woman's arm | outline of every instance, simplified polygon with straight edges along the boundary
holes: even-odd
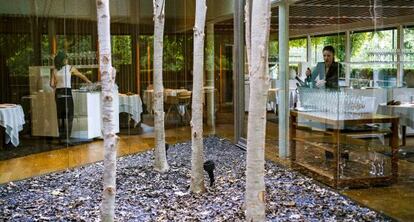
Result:
[[[54,89],[56,88],[56,83],[57,85],[56,81],[55,72],[56,74],[56,69],[53,68],[52,73],[51,71],[50,82],[50,87]]]
[[[325,77],[320,76],[324,73],[320,73],[324,70],[324,63],[318,62],[316,66],[312,69],[312,73],[311,78],[312,76],[312,81],[313,81],[317,82],[316,81],[321,79],[322,77],[322,79]]]
[[[82,79],[83,80],[88,83],[92,83],[85,75],[80,72],[74,67],[72,66],[71,70],[72,74],[73,74],[78,77]]]

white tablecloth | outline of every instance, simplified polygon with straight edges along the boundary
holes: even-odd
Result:
[[[25,122],[24,119],[24,113],[22,107],[19,105],[14,105],[16,106],[5,108],[0,108],[0,125],[4,127],[5,128],[6,136],[5,140],[6,144],[10,142],[15,146],[19,146],[19,131],[21,131]],[[3,105],[0,106],[3,107]]]
[[[142,102],[140,96],[136,94],[135,95],[131,95],[129,96],[125,94],[119,94],[119,113],[124,112],[129,113],[131,116],[135,123],[134,128],[141,120],[142,106]]]
[[[147,110],[149,113],[153,113],[154,94],[154,90],[144,90],[143,101],[147,108]],[[183,92],[187,92],[189,90],[183,89],[164,89],[164,103],[166,99],[167,101],[167,96],[172,97],[176,97],[179,93]]]
[[[377,111],[378,114],[397,116],[399,117],[399,124],[403,126],[407,126],[413,128],[414,128],[414,104],[410,104],[392,105],[387,105],[383,103],[384,104],[379,104]]]
[[[273,103],[274,105],[279,104],[279,96],[280,90],[277,88],[270,88],[268,91],[268,103],[272,104]],[[297,103],[298,98],[297,97],[296,89],[290,88],[289,91],[289,106],[290,108],[294,108],[294,104]],[[276,107],[271,107],[274,108]]]

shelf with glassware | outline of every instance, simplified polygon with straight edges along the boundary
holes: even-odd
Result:
[[[95,51],[87,51],[85,52],[66,53],[67,58],[68,60],[68,64],[72,64],[77,68],[97,68],[98,66],[97,52]],[[43,55],[42,58],[42,66],[48,66],[52,67],[53,65],[54,56],[52,55]]]
[[[313,93],[308,91],[308,101],[301,99],[301,107],[290,112],[291,158],[293,167],[333,187],[361,187],[375,185],[387,185],[395,182],[398,176],[398,160],[396,155],[398,148],[398,127],[399,121],[398,117],[374,114],[366,106],[366,98],[335,92],[318,91]],[[358,133],[364,133],[363,137],[389,134],[389,146],[368,142],[359,138]],[[371,124],[384,124],[391,123],[391,130],[382,130]],[[332,101],[326,104],[319,101]],[[303,97],[304,92],[299,92]]]
[[[393,65],[400,64],[414,64],[414,51],[405,49],[401,50],[402,49],[368,49],[365,53],[365,60],[367,61],[357,61],[345,62],[341,62],[342,64],[357,65],[371,64],[378,65],[384,65],[389,64]],[[397,61],[397,57],[400,57],[400,61]]]
[[[76,65],[71,65],[74,67],[78,69],[95,69],[99,68],[99,64],[94,64],[86,65],[74,64]],[[51,69],[55,67],[53,66],[39,66],[42,67]]]

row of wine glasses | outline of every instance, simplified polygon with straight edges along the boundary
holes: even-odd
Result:
[[[384,156],[375,152],[369,152],[368,154],[368,158],[366,161],[368,168],[368,172],[370,176],[384,176],[385,174],[384,170],[385,166],[385,161],[386,163]],[[345,157],[340,159],[339,168],[339,172],[341,177],[344,177],[346,173],[345,170],[348,166],[348,161]]]
[[[412,49],[394,49],[396,48],[390,49],[382,49],[374,48],[370,48],[366,50],[366,52],[368,55],[371,54],[387,54],[391,55],[404,54],[413,54],[414,52]]]
[[[324,112],[336,114],[355,113],[363,113],[367,111],[367,100],[371,97],[366,97],[348,92],[340,91],[331,91],[327,90],[304,88],[299,89],[299,98],[301,106],[306,109],[314,111]]]
[[[405,55],[410,56],[414,54],[414,51],[413,51],[409,49],[368,49],[366,52],[366,53],[368,57],[368,61],[373,62],[395,62],[397,58],[397,55]]]
[[[97,55],[98,54],[94,51],[85,51],[87,52],[71,53],[67,53],[68,63],[74,65],[93,65],[98,64]],[[54,56],[52,55],[43,55],[42,58],[42,65],[45,66],[52,66],[54,63]]]
[[[384,159],[381,154],[378,154],[374,152],[370,152],[369,154],[368,152],[368,159],[370,167],[370,169],[369,174],[373,176],[383,176],[384,174]]]
[[[97,64],[97,55],[95,51],[85,51],[87,52],[71,53],[67,53],[69,64],[80,65],[92,65]]]

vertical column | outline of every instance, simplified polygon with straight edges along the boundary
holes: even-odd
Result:
[[[135,60],[135,64],[136,80],[136,85],[137,93],[140,94],[141,94],[141,79],[140,54],[140,47],[139,34],[137,33],[133,35],[135,40],[134,39],[135,56],[134,55]]]
[[[151,41],[148,40],[147,45],[147,72],[148,70],[147,77],[148,85],[152,84],[151,83],[151,51],[150,44],[151,46]]]
[[[48,36],[50,48],[50,53],[51,55],[55,55],[57,51],[57,46],[56,29],[56,24],[54,19],[48,19]]]
[[[306,79],[306,74],[305,74],[308,67],[312,67],[312,47],[311,36],[309,35],[307,35],[306,42],[306,64],[305,66],[301,65],[301,69],[299,70],[302,75],[302,78]]]
[[[306,44],[307,48],[307,55],[306,60],[308,64],[307,65],[309,68],[312,62],[312,47],[311,36],[309,35],[307,35],[307,40]]]
[[[99,46],[97,28],[97,24],[96,22],[91,24],[91,35],[92,35],[91,39],[92,43],[91,42],[92,49],[95,53],[95,58],[93,63],[97,65],[98,65],[98,69],[93,71],[94,75],[93,73],[92,81],[100,81],[100,76],[99,57]],[[96,10],[94,10],[95,12],[96,15]],[[94,4],[96,4],[95,1]],[[95,76],[96,74],[96,78]]]
[[[397,29],[397,72],[397,87],[401,87],[403,84],[404,67],[403,60],[404,41],[404,29],[402,25],[399,25]]]
[[[39,19],[35,17],[31,17],[31,32],[32,36],[33,52],[34,56],[33,59],[33,65],[35,65],[40,66],[41,64],[41,30],[42,26],[39,23]]]
[[[220,43],[219,50],[219,85],[220,83],[219,90],[220,93],[219,98],[219,103],[221,106],[224,102],[223,83],[223,74],[224,76],[223,69],[223,43]],[[234,59],[233,61],[235,61]]]
[[[214,98],[215,100],[214,93],[215,89],[214,84],[214,74],[215,70],[214,55],[214,23],[209,23],[211,24],[207,24],[206,43],[205,57],[206,61],[205,60],[206,74],[205,91],[204,91],[207,98],[207,125],[213,128],[214,131],[215,121],[215,103]]]
[[[135,89],[137,94],[140,94],[139,74],[139,59],[138,61],[139,55],[139,45],[136,32],[135,33],[135,28],[133,28],[131,36],[131,44],[132,56],[133,72],[135,73],[135,77],[136,79],[134,85],[135,83]]]
[[[132,31],[131,38],[132,60],[133,68],[135,75],[135,89],[137,93],[137,94],[141,94],[141,84],[140,65],[140,53],[139,36],[140,8],[140,1],[130,1],[130,12],[129,20],[132,25],[131,26],[133,27],[131,31]]]
[[[285,158],[289,156],[289,123],[288,125],[289,117],[289,80],[288,76],[289,64],[289,5],[287,0],[281,0],[279,6],[279,75],[281,84],[280,85],[280,89],[278,94],[280,103],[279,106],[279,158]]]
[[[345,32],[345,85],[349,87],[350,85],[350,80],[351,68],[350,64],[351,58],[351,39],[350,32],[349,30]]]
[[[244,127],[244,64],[245,60],[244,53],[244,10],[245,0],[238,0],[240,1],[235,1],[234,6],[234,47],[233,62],[234,88],[233,92],[234,98],[234,104],[235,122],[234,120],[235,126],[234,128],[235,132],[235,143],[238,143],[240,141]]]

